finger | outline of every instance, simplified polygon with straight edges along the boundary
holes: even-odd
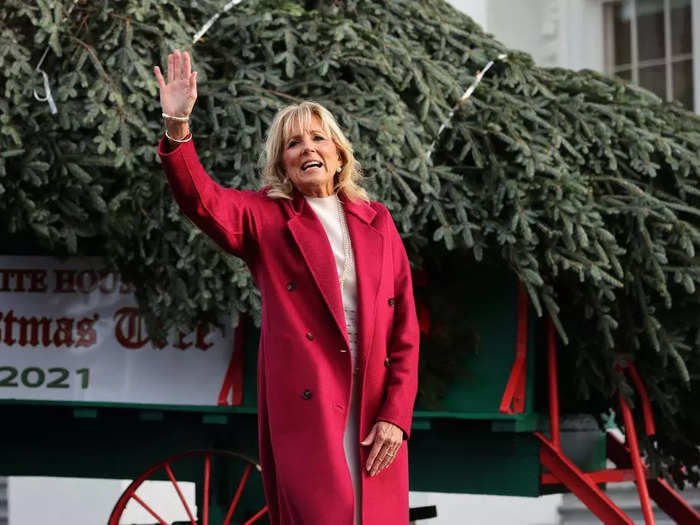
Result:
[[[191,75],[191,62],[190,57],[188,52],[184,52],[183,55],[183,69],[184,67],[183,75],[182,79],[189,79]]]
[[[154,66],[154,71],[159,87],[161,90],[165,88],[165,82],[159,66]]]
[[[381,445],[375,442],[375,443],[371,450],[366,464],[366,468],[367,472],[371,475],[374,468],[374,464],[377,457],[381,449]]]
[[[387,452],[381,459],[378,463],[376,467],[376,472],[371,475],[375,475],[381,472],[387,468],[390,464],[392,462],[393,458],[388,451]]]
[[[173,54],[174,55],[173,60],[173,64],[174,68],[173,75],[174,80],[178,80],[182,79],[181,64],[181,54],[179,50],[175,50]]]
[[[390,443],[386,456],[384,463],[380,467],[380,471],[388,467],[395,459],[397,454],[400,447],[400,443]]]
[[[367,436],[364,440],[360,442],[361,445],[366,446],[372,444],[375,438],[377,426],[375,424],[368,435]]]
[[[367,471],[370,472],[374,469],[376,461],[384,445],[384,442],[379,440],[380,439],[375,439],[374,444],[370,452],[366,465]]]
[[[383,468],[383,466],[388,458],[390,448],[390,444],[385,442],[381,448],[377,457],[375,460],[370,472],[370,475],[373,476],[377,475]]]
[[[390,447],[383,461],[380,465],[378,471],[380,472],[388,468],[395,459],[396,455],[398,452],[398,447],[394,446],[395,447]]]
[[[197,95],[197,72],[195,72],[190,75],[189,80],[189,87],[192,94],[195,99]]]
[[[168,64],[167,73],[168,83],[172,82],[174,79],[174,53],[170,53],[168,56]]]

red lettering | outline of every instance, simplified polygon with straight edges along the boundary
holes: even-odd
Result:
[[[174,347],[184,350],[185,350],[193,345],[191,344],[193,343],[185,341],[186,334],[180,331],[178,333],[178,337],[176,343],[175,342]]]
[[[137,307],[124,307],[117,311],[114,316],[115,324],[115,337],[120,345],[128,349],[138,349],[142,348],[150,341],[155,348],[160,350],[164,348],[169,344],[166,338],[158,337],[148,338],[144,319],[139,313]],[[205,351],[209,349],[214,343],[207,342],[206,338],[210,331],[206,329],[204,325],[199,325],[197,329],[195,346],[201,350]],[[186,339],[190,334],[186,334],[179,331],[174,347],[183,350],[183,351],[192,346],[192,342]]]
[[[4,332],[5,330],[3,341],[7,346],[11,346],[15,343],[15,339],[13,339],[12,334],[13,329],[12,324],[16,319],[12,310],[9,310],[4,317]]]
[[[24,280],[25,272],[22,270],[15,270],[10,273],[15,276],[15,287],[14,292],[25,292],[24,285]]]
[[[115,336],[120,345],[129,349],[140,349],[148,342],[148,338],[145,334],[142,320],[138,312],[137,308],[131,307],[123,307],[115,313]]]
[[[0,321],[4,321],[4,336],[2,342],[8,346],[13,346],[16,342],[19,346],[48,347],[52,345],[69,347],[73,346],[75,340],[75,347],[83,347],[95,345],[97,338],[97,334],[93,324],[99,319],[99,314],[95,314],[90,318],[84,318],[76,322],[74,318],[66,317],[58,319],[16,316],[11,309],[5,313],[0,312]],[[19,329],[18,339],[14,337],[13,328],[18,325]],[[77,342],[73,332],[74,325],[77,329]],[[52,329],[52,324],[55,320],[56,326],[55,332]],[[3,335],[0,329],[0,336]]]
[[[51,320],[45,317],[38,319],[35,317],[24,318],[26,317],[19,317],[18,320],[20,328],[19,341],[19,346],[26,346],[28,342],[32,346],[37,346],[39,343],[39,330],[41,327],[41,344],[44,346],[49,346],[51,342],[50,329]]]
[[[46,271],[39,269],[0,269],[0,292],[46,292]]]
[[[10,291],[9,284],[9,274],[11,270],[4,269],[0,269],[0,292],[5,292]]]
[[[163,337],[157,337],[152,339],[152,344],[156,349],[161,350],[168,345],[167,339]],[[163,333],[163,327],[162,323],[158,321],[156,326],[151,327],[150,333],[161,334]],[[144,319],[145,324],[154,319],[153,318],[148,318]],[[146,326],[148,328],[147,323]]]
[[[99,278],[97,274],[94,270],[85,270],[80,272],[77,276],[76,283],[78,291],[85,293],[89,293],[95,290],[99,283]]]
[[[75,270],[54,270],[56,277],[56,286],[54,292],[59,293],[74,293],[75,291],[74,282],[75,284]]]
[[[95,322],[99,319],[99,314],[94,314],[92,318],[82,318],[77,324],[77,331],[78,339],[75,344],[75,347],[88,347],[94,345],[96,342],[97,335],[94,326]]]
[[[139,313],[137,308],[131,307],[123,307],[115,313],[115,336],[118,342],[127,349],[141,349],[150,339],[147,335],[147,331],[145,327],[145,322]],[[152,345],[158,349],[164,348],[168,343],[167,339],[162,338],[152,339]]]
[[[74,320],[71,318],[59,318],[57,321],[57,329],[53,336],[53,342],[56,347],[65,346],[69,347],[73,345],[73,326]]]
[[[30,292],[47,292],[46,277],[46,271],[41,269],[35,270],[28,270],[30,273]]]
[[[110,294],[114,292],[116,288],[118,279],[117,278],[117,274],[104,270],[100,272],[100,281],[99,286],[100,292],[106,294]],[[107,283],[111,283],[109,287]]]

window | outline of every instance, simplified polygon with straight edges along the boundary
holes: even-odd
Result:
[[[617,0],[604,2],[605,34],[605,56],[607,72],[636,83],[650,90],[666,101],[677,100],[692,112],[694,105],[692,19],[691,0]]]

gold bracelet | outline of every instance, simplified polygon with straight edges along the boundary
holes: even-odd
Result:
[[[189,116],[185,117],[172,116],[164,113],[162,113],[162,117],[166,119],[168,119],[183,122],[188,122],[189,120]]]
[[[174,142],[181,143],[183,143],[188,142],[192,140],[192,134],[190,131],[187,136],[183,139],[176,139],[171,137],[166,130],[165,133],[166,138]]]

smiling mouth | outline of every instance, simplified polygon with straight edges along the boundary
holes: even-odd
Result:
[[[315,167],[319,168],[322,167],[322,163],[318,161],[311,161],[303,164],[301,168],[303,172],[304,171],[309,170],[307,169]]]

